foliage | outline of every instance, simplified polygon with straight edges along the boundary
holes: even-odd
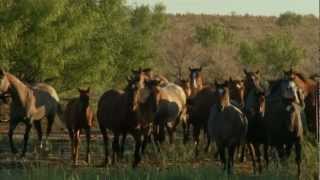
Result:
[[[146,6],[131,9],[125,5],[125,1],[113,0],[100,0],[99,2],[92,0],[82,0],[78,1],[68,0],[49,0],[45,1],[37,0],[1,0],[0,9],[0,66],[5,68],[17,75],[24,80],[30,82],[44,81],[49,79],[53,80],[53,84],[61,90],[69,90],[81,85],[106,87],[107,86],[112,86],[124,78],[129,72],[131,68],[151,64],[151,60],[155,53],[154,38],[161,31],[165,21],[163,13],[164,9],[161,5],[157,5],[153,10]]]
[[[253,66],[266,67],[264,70],[274,75],[283,70],[288,69],[296,65],[301,61],[304,56],[304,49],[297,47],[293,41],[293,37],[286,33],[284,34],[279,34],[267,35],[264,39],[253,42],[245,42],[245,41],[240,44],[240,48],[239,53],[240,61],[245,65]]]
[[[226,43],[231,41],[232,39],[232,35],[226,28],[223,24],[212,24],[208,25],[202,26],[197,26],[195,29],[195,33],[194,37],[198,43],[200,43],[202,46],[207,47],[214,45],[218,45]]]
[[[286,12],[282,14],[281,14],[276,21],[276,23],[280,26],[299,25],[302,21],[302,16],[292,12]]]

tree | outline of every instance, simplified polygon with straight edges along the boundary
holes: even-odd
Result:
[[[289,12],[286,12],[280,15],[277,19],[276,23],[280,26],[299,25],[302,21],[302,16],[292,12],[287,11]]]
[[[264,70],[269,73],[276,75],[283,70],[288,69],[298,64],[304,56],[304,50],[298,47],[294,44],[293,37],[286,33],[285,34],[281,34],[267,35],[264,39],[253,42],[241,42],[239,52],[240,62],[246,66],[257,67]]]
[[[161,28],[165,22],[163,6],[157,5],[152,11],[148,6],[139,7],[132,9],[126,6],[124,0],[81,0],[77,1],[71,0],[2,0],[0,6],[0,66],[17,75],[25,81],[32,82],[37,82],[51,79],[53,85],[62,91],[73,89],[79,86],[93,86],[97,88],[102,88],[121,85],[121,83],[129,73],[131,68],[151,64],[151,60],[156,52],[153,40],[162,29]]]

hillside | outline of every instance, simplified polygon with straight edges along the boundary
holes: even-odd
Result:
[[[159,38],[159,47],[160,49],[158,62],[163,73],[167,75],[174,81],[178,74],[178,66],[181,67],[183,77],[186,78],[189,66],[198,66],[202,65],[204,67],[204,74],[209,75],[207,79],[211,80],[215,78],[221,79],[230,76],[237,77],[245,66],[239,62],[239,44],[243,41],[256,41],[264,38],[269,34],[278,34],[287,32],[292,35],[295,46],[302,48],[305,52],[305,56],[295,68],[296,69],[303,72],[308,75],[320,72],[319,65],[320,65],[318,48],[319,42],[319,19],[313,16],[302,16],[301,24],[289,26],[279,26],[276,22],[278,17],[236,16],[202,15],[185,14],[187,15],[168,15],[168,25],[166,30]],[[193,37],[195,33],[195,28],[199,26],[209,25],[211,24],[222,24],[232,35],[232,43],[208,48],[204,48],[194,41]],[[166,66],[161,65],[166,63]]]

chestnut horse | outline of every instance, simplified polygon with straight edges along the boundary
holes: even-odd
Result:
[[[41,121],[44,117],[48,120],[46,136],[46,141],[50,133],[55,117],[62,114],[58,96],[55,90],[51,86],[41,83],[31,87],[25,84],[13,75],[1,69],[0,74],[1,79],[0,90],[0,94],[10,94],[12,101],[10,104],[9,134],[9,140],[12,153],[17,153],[17,150],[14,145],[13,140],[13,133],[19,122],[23,122],[26,126],[24,137],[24,141],[23,150],[21,156],[24,157],[27,150],[27,144],[29,136],[30,131],[33,123],[36,129],[38,134],[38,138],[40,142],[40,148],[42,148],[42,136]]]
[[[202,67],[197,68],[193,68],[189,67],[190,74],[189,77],[189,81],[191,89],[191,93],[189,97],[192,97],[196,95],[200,90],[204,88],[204,79],[201,73],[202,69]]]
[[[296,72],[291,69],[289,71],[285,71],[285,77],[288,78],[292,78],[298,87],[303,91],[304,97],[305,111],[308,128],[311,132],[316,133],[316,128],[317,124],[316,117],[316,107],[315,98],[317,83],[316,81],[310,78],[307,78],[300,73]]]
[[[79,152],[80,134],[80,130],[84,128],[86,136],[87,141],[86,158],[87,163],[90,163],[90,145],[91,131],[90,131],[92,127],[94,118],[94,114],[93,111],[90,106],[90,98],[89,94],[90,90],[91,89],[84,90],[78,89],[80,96],[69,101],[64,112],[64,117],[63,119],[66,125],[69,135],[71,142],[71,149],[72,154],[71,158],[74,164],[76,165],[78,160]]]

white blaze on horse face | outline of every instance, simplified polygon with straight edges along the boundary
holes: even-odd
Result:
[[[192,75],[193,86],[196,88],[197,88],[197,83],[196,79],[197,75],[196,72],[193,72]]]
[[[219,88],[218,91],[218,92],[221,96],[224,92],[224,89],[223,88]]]

